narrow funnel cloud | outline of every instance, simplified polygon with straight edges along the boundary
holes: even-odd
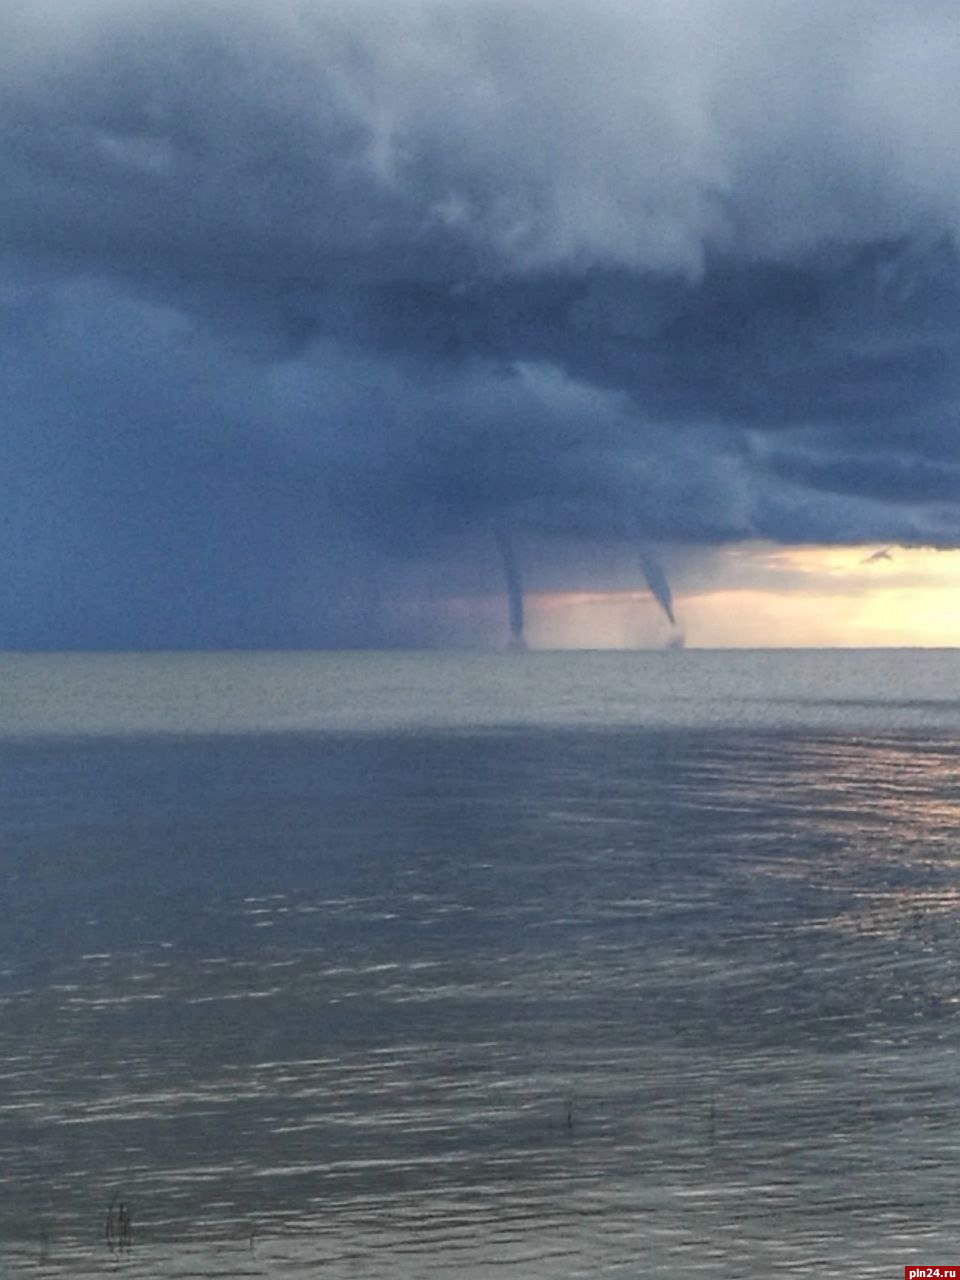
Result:
[[[672,626],[676,628],[676,621],[673,609],[672,592],[665,571],[657,559],[645,548],[641,548],[639,554],[641,568],[648,587]]]
[[[526,649],[524,633],[524,603],[522,583],[512,536],[505,523],[497,522],[494,527],[494,534],[503,565],[507,590],[510,637],[509,648],[514,651]]]

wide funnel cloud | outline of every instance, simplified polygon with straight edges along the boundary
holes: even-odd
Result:
[[[1,358],[13,426],[1,449],[10,547],[4,643],[276,643],[295,619],[296,642],[404,643],[432,636],[431,586],[416,615],[400,610],[394,565],[459,564],[468,589],[495,540],[511,533],[595,543],[712,545],[743,539],[955,545],[960,541],[960,294],[957,247],[960,230],[960,26],[947,0],[695,0],[590,5],[562,0],[303,0],[285,3],[51,0],[0,12],[0,323],[7,338]],[[193,629],[171,624],[168,600],[195,600]]]

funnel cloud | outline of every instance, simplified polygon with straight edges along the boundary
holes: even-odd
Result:
[[[504,571],[507,595],[510,642],[510,649],[523,650],[526,646],[524,631],[524,601],[521,575],[516,555],[512,534],[505,524],[499,522],[495,527],[495,536]]]
[[[642,549],[639,554],[640,563],[645,580],[652,594],[672,627],[676,626],[671,588],[665,572],[661,564],[648,549]]]

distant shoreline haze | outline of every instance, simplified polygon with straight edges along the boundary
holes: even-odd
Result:
[[[0,734],[86,734],[338,732],[519,726],[771,725],[821,727],[854,724],[959,728],[960,651],[949,649],[691,650],[493,653],[477,652],[211,652],[0,654]]]

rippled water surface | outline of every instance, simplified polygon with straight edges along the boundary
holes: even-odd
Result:
[[[957,1262],[960,1153],[960,739],[960,661],[949,653],[526,655],[515,658],[3,658],[0,701],[0,1275],[433,1277],[763,1276],[807,1272],[887,1277],[908,1263]],[[129,1240],[114,1228],[121,1200],[132,1215]]]

